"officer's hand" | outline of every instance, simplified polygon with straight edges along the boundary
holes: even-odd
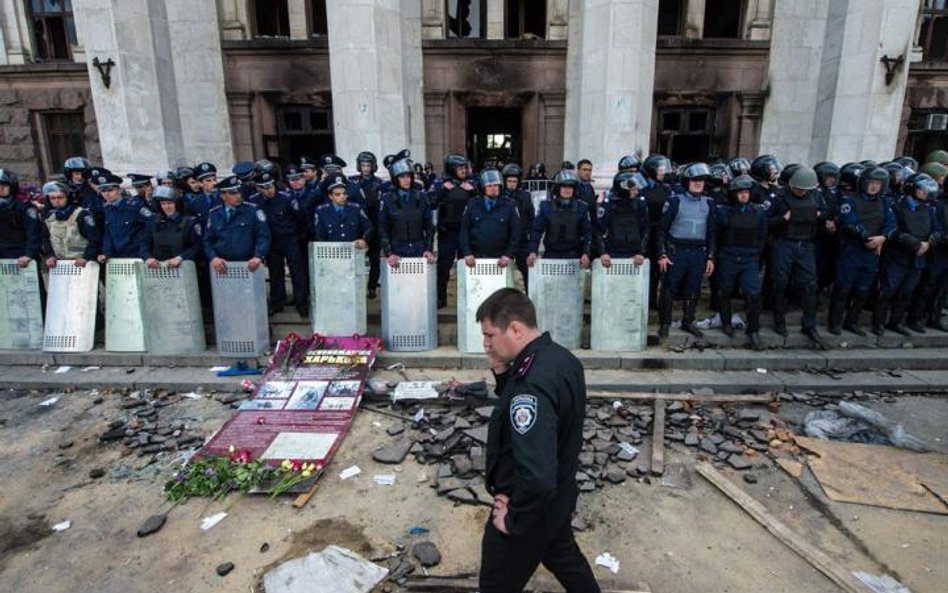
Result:
[[[930,247],[930,243],[926,241],[925,241],[920,244],[920,245],[917,251],[917,255],[919,256],[923,256],[928,251]]]
[[[464,257],[464,261],[466,266],[470,268],[474,267],[476,263],[476,259],[473,255],[469,255]]]
[[[509,364],[492,351],[485,348],[486,353],[491,370],[498,375],[505,373],[509,368]]]
[[[466,191],[473,191],[474,188],[473,185],[466,181],[465,181],[460,184],[460,187]]]
[[[827,220],[825,223],[825,228],[827,232],[831,233],[835,233],[837,229],[835,222],[831,220]]]
[[[446,190],[450,190],[454,188],[454,186],[453,182],[449,181],[444,181],[442,185]]]
[[[32,259],[26,256],[22,256],[18,258],[17,257],[16,263],[17,261],[17,266],[21,268],[24,268],[28,266],[30,261]]]
[[[248,260],[248,270],[251,272],[255,272],[263,263],[261,258],[255,257]]]
[[[590,268],[591,264],[590,258],[587,254],[583,254],[580,259],[580,264],[583,269],[587,269]]]
[[[791,211],[789,210],[784,214],[783,218],[785,221],[789,221],[791,218]]]
[[[505,255],[502,255],[499,259],[497,263],[497,265],[501,268],[505,268],[509,265],[510,261],[510,258]]]
[[[357,239],[354,243],[355,248],[359,250],[364,250],[368,247],[367,246],[366,242],[362,239]]]
[[[501,508],[494,508],[492,512],[492,522],[494,527],[501,533],[505,535],[509,535],[505,523],[505,519],[507,512],[507,507],[505,503]]]
[[[528,267],[533,267],[535,264],[537,260],[537,255],[534,253],[529,254],[529,255],[527,259],[527,263]]]
[[[674,265],[672,261],[666,256],[661,256],[658,260],[658,264],[661,272],[663,273],[667,272],[668,267]]]
[[[156,269],[160,267],[160,265],[157,259],[153,258],[148,258],[145,263],[147,267],[152,269]]]
[[[102,255],[98,255],[96,259],[100,264],[105,264],[107,260],[107,258],[104,254]]]
[[[640,255],[635,255],[633,258],[633,263],[635,267],[638,267],[644,264],[645,259],[643,255],[639,254]]]
[[[176,268],[180,267],[183,262],[183,257],[178,256],[167,260],[167,265],[171,268]]]
[[[504,494],[496,494],[494,497],[492,506],[493,510],[506,509],[509,503],[509,497]]]
[[[389,266],[393,268],[397,268],[399,266],[399,262],[400,260],[399,256],[392,254],[387,258],[387,262]]]
[[[80,257],[81,258],[77,258],[74,262],[74,265],[77,267],[84,268],[88,261],[84,258]]]
[[[603,254],[600,258],[601,263],[604,268],[608,268],[611,267],[611,256],[607,254]]]
[[[45,261],[46,266],[51,269],[56,267],[57,259],[54,257],[48,257]],[[78,264],[78,260],[76,260],[77,262]]]
[[[434,263],[435,259],[434,255],[433,253],[429,251],[424,251],[423,256],[426,260],[428,264],[430,264]]]
[[[219,257],[216,257],[211,260],[210,264],[213,269],[220,274],[225,274],[227,269],[225,260]]]
[[[714,262],[712,260],[708,260],[706,263],[706,267],[705,274],[706,277],[710,277],[713,273],[715,268]]]

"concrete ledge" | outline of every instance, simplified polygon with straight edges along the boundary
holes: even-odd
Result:
[[[115,352],[109,352],[102,349],[95,349],[89,352],[79,353],[57,353],[54,355],[55,359],[55,364],[60,365],[79,366],[81,367],[93,365],[98,366],[120,366],[135,367],[142,366],[143,353],[137,352],[133,353]]]
[[[32,365],[41,366],[45,364],[50,365],[55,365],[55,354],[37,351],[0,350],[0,360],[2,364],[11,365]]]
[[[725,356],[721,351],[710,349],[702,351],[694,350],[687,350],[681,353],[653,349],[635,353],[620,353],[621,359],[621,368],[629,370],[660,370],[671,369],[694,370],[725,370]]]

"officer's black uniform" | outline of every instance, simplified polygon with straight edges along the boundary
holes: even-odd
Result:
[[[463,214],[460,232],[460,251],[463,258],[468,256],[494,258],[505,256],[513,260],[517,245],[520,239],[520,222],[515,203],[501,197],[490,199],[483,195],[471,200]]]
[[[201,225],[195,217],[184,215],[178,212],[168,216],[163,212],[159,212],[146,222],[146,237],[141,250],[141,259],[146,260],[153,258],[163,262],[180,256],[183,260],[195,261],[201,254],[203,243]]]
[[[358,175],[349,179],[358,185],[365,212],[373,227],[378,226],[378,219],[381,206],[382,187],[383,181],[380,177],[373,175],[366,176]],[[380,260],[381,250],[380,239],[377,233],[372,233],[368,243],[369,274],[367,287],[370,292],[374,292],[378,288],[380,275]]]
[[[302,224],[299,204],[284,192],[277,190],[273,197],[268,198],[261,193],[254,194],[249,201],[264,212],[270,231],[271,242],[267,259],[270,275],[270,314],[281,311],[286,302],[285,269],[289,268],[293,290],[293,298],[296,309],[302,318],[308,317],[308,292],[307,274],[298,237]],[[274,184],[275,180],[271,174],[265,173],[258,177],[257,187]]]
[[[570,520],[579,494],[575,476],[579,466],[578,457],[583,444],[582,433],[586,401],[586,387],[582,365],[574,355],[553,341],[548,333],[544,333],[524,347],[506,373],[497,376],[498,402],[489,421],[486,474],[486,486],[491,495],[504,494],[509,497],[505,525],[509,535],[502,535],[488,519],[482,543],[482,564],[480,570],[480,593],[521,591],[539,564],[549,569],[569,593],[596,593],[600,590],[589,566],[573,538]]]
[[[437,282],[438,308],[447,305],[447,290],[451,270],[460,253],[460,228],[463,214],[467,204],[477,194],[474,189],[467,190],[460,186],[466,182],[474,186],[474,179],[469,175],[462,180],[457,174],[459,168],[466,166],[467,159],[462,155],[452,154],[445,157],[445,178],[436,180],[429,191],[432,207],[438,211],[437,224],[438,237]],[[450,188],[444,186],[448,182],[452,183]]]

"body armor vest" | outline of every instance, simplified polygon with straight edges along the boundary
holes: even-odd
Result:
[[[669,234],[672,239],[691,241],[702,241],[706,240],[707,225],[710,208],[710,200],[702,196],[697,200],[684,195],[679,201],[679,206],[677,214],[670,227]]]
[[[82,236],[77,223],[80,217],[88,212],[82,208],[75,208],[68,218],[64,220],[58,220],[54,214],[45,220],[49,234],[50,240],[56,259],[76,259],[82,257],[88,244],[87,240]]]

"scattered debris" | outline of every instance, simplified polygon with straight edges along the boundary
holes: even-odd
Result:
[[[62,365],[64,366],[59,366],[54,372],[54,374],[62,374],[66,373],[71,370],[72,367],[67,365]]]
[[[877,576],[863,571],[854,571],[853,575],[873,591],[873,593],[912,593],[907,587],[888,575]]]
[[[852,402],[840,401],[836,410],[822,410],[810,412],[804,420],[805,431],[808,436],[821,439],[832,439],[863,443],[889,444],[919,452],[927,452],[931,449],[925,442],[907,433],[901,423],[889,421],[882,414],[864,406]]]
[[[41,401],[38,405],[42,407],[47,407],[51,406],[57,402],[59,398],[57,397],[52,397],[48,399],[47,399],[42,402]]]
[[[395,484],[396,480],[396,476],[391,474],[378,474],[373,477],[374,484],[382,486],[391,486]]]
[[[219,512],[215,514],[204,518],[201,524],[201,529],[205,531],[209,530],[223,520],[227,516],[227,512]]]
[[[89,477],[92,479],[100,479],[106,475],[106,471],[101,468],[95,468],[89,471]]]
[[[368,593],[390,572],[367,560],[347,549],[330,545],[321,552],[290,560],[267,572],[263,577],[264,587],[267,593],[309,593],[313,591],[332,591],[336,593]]]
[[[65,531],[71,527],[71,520],[65,520],[52,526],[52,531],[57,532]]]
[[[221,564],[216,567],[216,573],[221,577],[225,576],[231,572],[235,567],[234,562],[226,562]]]
[[[358,466],[354,465],[341,471],[339,475],[340,479],[345,480],[360,474],[361,470]]]
[[[618,574],[620,566],[619,560],[608,552],[604,552],[596,557],[595,562],[596,565],[605,567],[610,570],[613,574]]]
[[[375,450],[372,454],[373,459],[379,463],[390,464],[399,464],[405,459],[414,443],[411,438],[405,436],[392,445],[384,446],[379,449]]]
[[[157,514],[149,517],[137,531],[137,537],[146,537],[160,530],[167,520],[167,515],[163,514]]]
[[[442,556],[435,544],[429,541],[424,541],[415,544],[412,548],[412,555],[423,567],[427,568],[435,566],[441,562]]]

